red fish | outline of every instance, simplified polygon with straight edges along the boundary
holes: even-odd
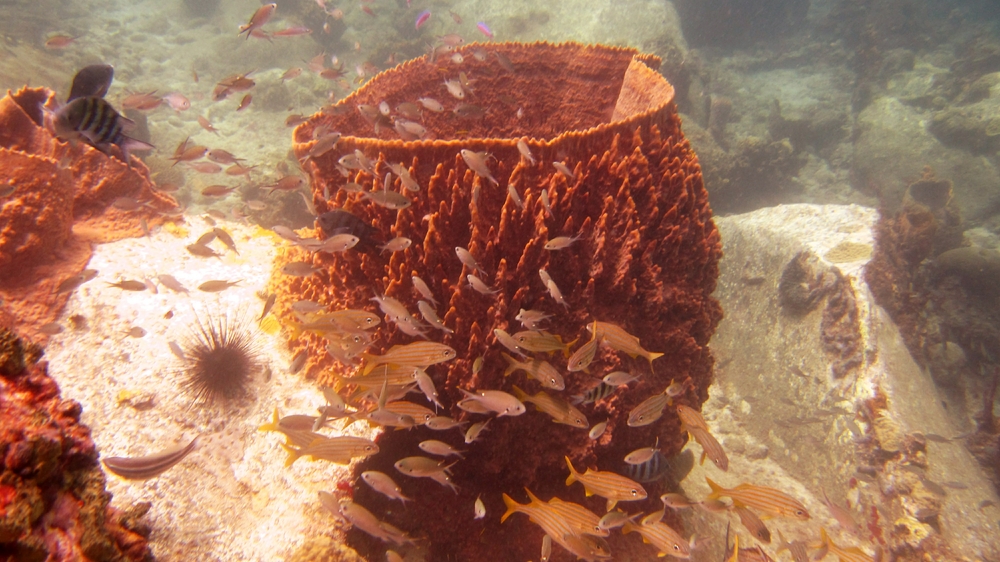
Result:
[[[163,99],[155,95],[155,90],[147,93],[136,93],[126,96],[122,103],[122,107],[127,109],[131,108],[146,111],[154,109],[162,103]]]
[[[252,15],[247,25],[240,27],[240,35],[247,32],[247,39],[250,35],[255,29],[258,29],[268,22],[273,15],[277,7],[277,3],[271,3],[262,6]]]
[[[489,28],[485,22],[481,21],[477,23],[477,29],[490,39],[493,39],[494,35],[490,28]]]
[[[241,111],[245,109],[249,106],[252,101],[252,94],[246,94],[241,101],[239,105],[235,111]]]
[[[312,30],[304,26],[293,26],[295,27],[286,28],[272,33],[272,36],[277,37],[291,37],[309,34],[311,34]]]
[[[198,116],[197,120],[200,126],[209,132],[218,134],[218,130],[208,121],[208,119],[202,116]]]
[[[431,12],[429,10],[425,10],[419,13],[415,21],[415,29],[419,30],[423,25],[427,23],[431,16]]]
[[[177,92],[173,92],[166,95],[162,98],[170,107],[176,111],[183,111],[190,108],[190,100],[183,95]]]
[[[76,38],[64,35],[55,35],[48,38],[45,42],[45,47],[52,49],[62,49],[75,42]]]

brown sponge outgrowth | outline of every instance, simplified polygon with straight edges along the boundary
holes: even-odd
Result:
[[[515,384],[534,395],[541,387],[521,373],[508,376],[493,330],[520,331],[515,318],[521,308],[553,314],[546,328],[577,347],[592,338],[585,328],[594,320],[615,323],[639,338],[644,349],[666,354],[650,363],[601,346],[589,372],[566,372],[563,356],[548,357],[565,375],[564,399],[587,392],[608,372],[623,368],[643,375],[639,382],[583,409],[592,424],[608,420],[607,430],[599,440],[589,440],[587,430],[555,423],[538,411],[494,420],[453,469],[458,495],[432,481],[402,477],[392,467],[402,457],[421,453],[416,444],[425,439],[445,439],[464,449],[458,432],[433,432],[424,427],[382,434],[379,453],[357,468],[394,474],[411,502],[402,510],[363,486],[355,490],[355,500],[395,526],[429,541],[430,560],[524,560],[536,555],[542,531],[521,516],[500,524],[503,491],[523,501],[525,486],[546,500],[554,495],[602,510],[604,500],[586,499],[580,486],[566,488],[566,455],[579,467],[619,471],[626,452],[658,441],[665,455],[677,454],[685,441],[672,408],[657,423],[635,428],[625,425],[630,410],[674,381],[684,386],[676,401],[698,408],[707,397],[713,361],[707,345],[723,313],[713,298],[721,249],[696,156],[683,136],[670,85],[656,70],[659,59],[628,49],[602,46],[493,43],[460,47],[465,77],[424,56],[378,75],[357,92],[295,129],[295,153],[307,161],[317,210],[346,209],[377,230],[384,241],[405,236],[414,242],[406,249],[390,253],[348,251],[337,254],[288,251],[285,260],[310,259],[319,272],[304,278],[277,274],[272,284],[287,320],[289,303],[308,298],[333,309],[378,309],[370,300],[375,293],[393,296],[414,312],[420,297],[410,278],[415,275],[426,281],[439,304],[437,311],[454,333],[435,332],[428,337],[455,348],[457,359],[428,369],[447,409],[441,414],[478,421],[456,407],[463,390],[501,389],[511,392]],[[431,97],[451,111],[423,110],[421,140],[400,140],[418,127],[391,123],[371,108],[395,108]],[[312,334],[290,343],[310,350],[310,375],[331,384],[331,372],[350,373],[325,352],[326,341]],[[380,354],[391,346],[415,341],[390,323],[381,324],[369,353]],[[482,269],[478,276],[496,293],[483,294],[470,286],[455,247],[467,249]],[[370,192],[386,189],[407,195],[409,207],[394,211],[370,201],[378,194],[359,193],[353,182]],[[377,560],[386,546],[358,532],[348,537],[361,552]],[[335,149],[316,155],[314,135],[325,130],[343,133]],[[461,151],[488,153],[489,176],[471,169]],[[538,273],[544,268],[566,299],[565,307],[553,299]],[[631,538],[612,537],[612,552],[647,548]],[[417,193],[404,191],[397,166],[400,162],[421,188]],[[547,250],[546,243],[559,236],[580,238],[563,249]],[[482,520],[472,519],[472,504],[480,494],[489,514]],[[465,98],[456,101],[443,81],[465,82]],[[651,511],[660,507],[652,490],[649,503],[631,505]],[[482,355],[484,367],[474,376],[471,366]],[[369,169],[355,165],[351,158],[372,161]],[[531,158],[518,151],[519,139],[530,150]]]

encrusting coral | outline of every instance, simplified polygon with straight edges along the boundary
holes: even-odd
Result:
[[[88,428],[80,423],[81,406],[77,402],[60,398],[58,385],[47,374],[45,364],[37,362],[41,354],[39,347],[27,344],[6,330],[0,329],[0,435],[0,559],[26,561],[60,560],[129,561],[153,560],[147,542],[148,528],[110,506],[110,495],[105,490],[105,478],[97,461],[98,454]]]
[[[426,281],[438,302],[438,313],[453,333],[436,332],[428,337],[457,349],[457,359],[428,369],[446,408],[441,414],[470,420],[456,405],[465,390],[524,388],[531,395],[540,388],[521,374],[504,377],[505,362],[493,330],[520,331],[514,317],[522,307],[554,315],[546,327],[567,342],[591,340],[586,327],[595,320],[614,323],[640,338],[643,348],[666,355],[649,363],[601,346],[589,373],[568,373],[563,397],[585,393],[607,372],[622,368],[643,375],[638,382],[593,405],[582,406],[592,425],[608,419],[605,435],[591,441],[586,430],[555,424],[541,412],[496,419],[453,469],[458,495],[435,483],[398,476],[392,464],[403,456],[421,453],[416,444],[428,438],[462,443],[458,431],[434,432],[424,427],[385,433],[378,438],[382,452],[358,464],[356,471],[377,470],[396,475],[406,495],[415,499],[402,509],[362,485],[353,491],[355,500],[412,536],[427,537],[431,559],[526,559],[536,554],[542,531],[522,517],[500,524],[502,490],[522,498],[525,486],[543,498],[558,497],[597,506],[597,499],[585,500],[581,487],[565,487],[567,454],[577,466],[619,471],[626,452],[658,441],[667,456],[677,453],[685,442],[672,408],[655,424],[632,428],[625,423],[632,408],[675,381],[684,386],[676,402],[698,407],[707,397],[713,361],[707,344],[721,317],[721,307],[710,295],[715,289],[721,249],[697,160],[682,133],[671,86],[655,70],[660,60],[628,49],[599,46],[501,43],[458,48],[471,90],[465,101],[483,110],[477,118],[461,117],[471,111],[423,112],[424,140],[403,141],[386,121],[374,127],[358,109],[386,102],[390,109],[425,96],[454,104],[441,80],[454,78],[424,56],[382,73],[327,112],[316,115],[295,130],[295,153],[302,159],[311,152],[317,128],[343,133],[335,149],[306,160],[318,213],[343,208],[374,227],[385,241],[401,235],[414,241],[407,249],[390,253],[348,251],[336,254],[289,249],[281,262],[306,259],[320,271],[306,277],[275,276],[270,286],[279,294],[277,311],[292,322],[289,303],[308,298],[329,309],[372,309],[373,294],[389,295],[414,312],[421,297],[410,280],[415,274]],[[397,171],[385,182],[391,165],[401,164],[419,184],[406,209],[393,210],[368,201],[372,195],[342,190],[352,181],[370,190],[404,191]],[[324,348],[327,341],[311,334],[290,343],[309,352],[308,372],[325,385],[353,370],[332,360]],[[483,270],[479,275],[495,294],[483,294],[470,287],[455,247],[467,248]],[[378,355],[394,345],[415,341],[391,323],[381,324],[369,353]],[[348,538],[364,556],[382,557],[386,545],[357,531]],[[460,151],[488,152],[487,166],[498,185],[470,168]],[[566,306],[555,303],[539,276],[544,268],[565,297]],[[359,154],[372,162],[370,169],[341,169],[341,157]],[[613,552],[646,548],[633,538],[610,537]],[[545,250],[546,242],[558,236],[581,237],[564,249]],[[484,500],[488,514],[482,522],[470,517],[477,494]],[[651,490],[649,502],[631,505],[649,511],[660,508]],[[529,148],[534,161],[518,152],[518,138]],[[483,368],[473,375],[473,362],[483,356]],[[548,357],[562,371],[559,356]]]

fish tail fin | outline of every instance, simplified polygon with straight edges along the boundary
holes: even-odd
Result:
[[[369,374],[378,364],[374,362],[375,356],[370,355],[366,352],[362,352],[360,355],[361,359],[366,363],[362,371],[362,376]]]
[[[302,335],[303,331],[303,325],[304,324],[292,321],[288,321],[284,323],[286,327],[290,330],[289,340],[296,340]]]
[[[541,505],[545,503],[538,498],[525,486],[525,490],[529,497],[530,503],[529,505],[533,505],[536,504]]]
[[[700,466],[704,464],[704,460],[706,459],[707,453],[704,449],[700,458],[699,465]]]
[[[647,352],[647,358],[650,363],[654,360],[663,356],[664,356],[664,352]]]
[[[258,430],[263,431],[279,431],[278,423],[279,421],[279,415],[277,406],[275,406],[271,422],[262,425],[258,427]]]
[[[622,534],[629,534],[637,529],[636,525],[630,521],[626,521],[622,527]]]
[[[722,495],[723,489],[722,487],[710,479],[711,478],[706,477],[706,481],[710,488],[712,492],[708,495],[708,499],[715,499]]]
[[[516,398],[521,401],[524,402],[528,395],[521,389],[517,385],[513,385],[513,391]]]
[[[518,363],[516,359],[509,355],[505,353],[501,352],[502,357],[506,360],[508,366],[507,367],[503,374],[504,378],[508,376],[517,370]]]
[[[507,507],[507,511],[503,515],[500,520],[502,524],[510,515],[511,515],[519,511],[520,505],[508,495],[504,492],[503,497],[504,502]]]
[[[825,527],[821,527],[821,547],[819,548],[829,547],[830,543],[830,539],[825,529]]]
[[[295,449],[284,443],[280,445],[285,449],[288,454],[288,458],[287,458],[285,463],[285,467],[291,466],[296,460],[302,456],[301,450]]]
[[[570,471],[570,475],[567,477],[566,484],[568,486],[572,485],[575,481],[579,480],[577,479],[578,474],[571,462],[570,458],[566,455],[565,459]]]
[[[579,341],[579,336],[570,342],[565,343],[562,350],[563,350],[564,357],[568,358],[571,355],[569,349],[575,344]]]

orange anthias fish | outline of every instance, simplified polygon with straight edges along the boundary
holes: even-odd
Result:
[[[241,26],[239,36],[247,32],[247,40],[253,31],[260,28],[270,20],[274,13],[277,7],[277,3],[271,3],[262,6],[254,12],[249,21],[245,26]]]

